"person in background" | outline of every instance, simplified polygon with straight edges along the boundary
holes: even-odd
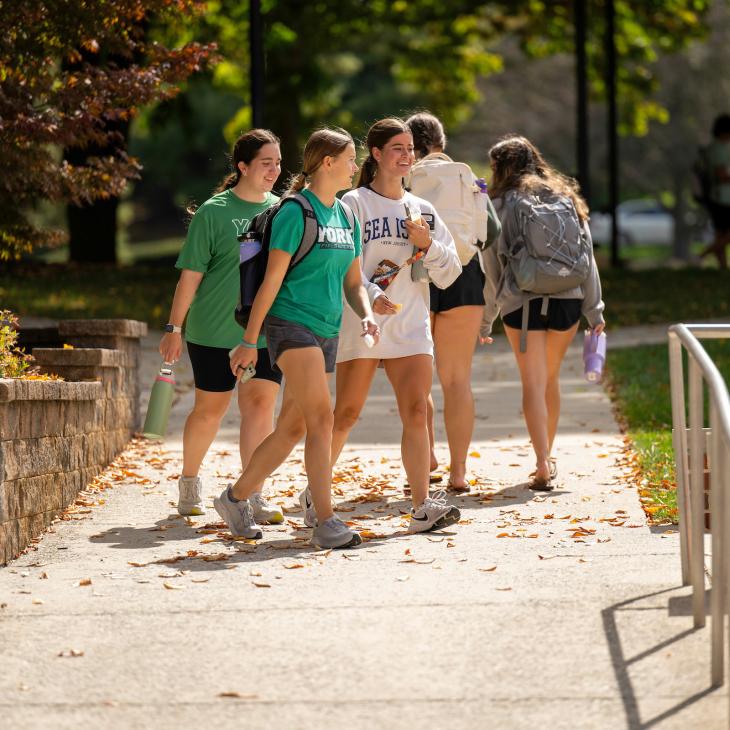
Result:
[[[710,254],[716,255],[720,269],[728,268],[726,248],[730,243],[730,115],[723,114],[717,117],[713,125],[713,140],[706,150],[709,180],[709,197],[707,201],[708,210],[713,223],[714,233],[714,240],[700,255],[701,259]]]
[[[183,327],[195,383],[195,404],[186,421],[183,436],[183,467],[179,483],[178,512],[183,515],[204,515],[203,490],[199,470],[230,403],[237,381],[230,368],[229,351],[242,342],[244,331],[232,316],[239,297],[239,237],[253,217],[279,200],[271,191],[281,172],[280,140],[269,130],[254,129],[241,135],[234,145],[232,156],[233,171],[221,184],[214,194],[194,212],[176,267],[181,270],[168,321],[159,348],[164,361],[174,363],[182,354]],[[241,416],[240,433],[241,463],[245,467],[256,447],[272,431],[275,404],[281,381],[281,372],[273,369],[269,360],[264,337],[257,342],[259,355],[255,377],[238,387],[237,400]],[[258,521],[278,523],[283,521],[282,509],[263,498],[260,482],[250,500]]]
[[[471,373],[474,350],[478,340],[485,302],[483,290],[485,281],[479,250],[469,242],[463,241],[462,250],[457,246],[463,271],[449,287],[440,289],[432,283],[430,287],[430,306],[436,370],[442,387],[444,402],[444,420],[450,455],[448,490],[458,492],[470,491],[466,473],[466,461],[474,425],[474,401],[471,389]],[[431,188],[439,194],[438,176],[452,160],[445,154],[446,136],[441,121],[431,113],[421,112],[409,117],[406,122],[413,136],[417,168],[421,168],[428,178],[434,178]],[[464,201],[470,210],[474,199],[486,209],[487,229],[482,243],[486,247],[495,241],[501,230],[501,224],[488,195],[484,193],[473,193]],[[438,466],[434,449],[434,412],[432,396],[429,396],[429,437],[431,448],[430,465],[432,471]],[[449,211],[440,211],[437,200],[431,200],[449,228]],[[456,241],[462,231],[449,229]],[[474,183],[474,177],[468,169],[470,188]],[[444,185],[453,183],[444,176]]]
[[[493,146],[489,153],[492,172],[491,193],[502,224],[502,231],[496,244],[487,249],[484,258],[486,273],[486,304],[481,336],[484,341],[490,341],[493,320],[500,314],[519,369],[522,386],[522,408],[536,459],[536,468],[528,485],[534,490],[552,490],[557,474],[557,465],[552,453],[560,415],[560,392],[559,375],[564,356],[576,332],[582,314],[597,335],[605,328],[600,279],[593,254],[588,221],[588,207],[578,191],[577,183],[552,168],[533,144],[523,136],[509,135]],[[525,201],[546,202],[557,201],[564,203],[588,244],[589,272],[583,284],[546,297],[541,294],[530,294],[520,290],[510,265],[510,252],[524,250],[524,232],[518,221],[517,208]],[[526,327],[526,347],[521,347],[521,331],[524,323]]]

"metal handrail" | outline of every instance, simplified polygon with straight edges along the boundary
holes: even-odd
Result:
[[[704,385],[706,385],[710,404],[710,435],[707,453],[710,478],[711,549],[711,574],[713,587],[710,605],[712,621],[711,648],[711,673],[713,686],[722,685],[724,673],[723,631],[730,577],[727,572],[730,564],[725,555],[730,523],[730,415],[730,398],[727,387],[718,369],[698,340],[730,338],[730,325],[696,324],[676,324],[669,327],[670,382],[680,535],[680,550],[683,585],[692,585],[692,607],[695,627],[705,626],[704,503],[705,443],[704,410]],[[687,419],[682,351],[683,347],[688,352],[689,419]]]

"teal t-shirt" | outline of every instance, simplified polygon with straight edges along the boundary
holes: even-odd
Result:
[[[288,272],[270,310],[271,315],[303,325],[320,337],[335,337],[339,334],[343,307],[343,295],[342,291],[344,278],[354,259],[360,256],[362,248],[359,222],[355,218],[355,230],[351,230],[343,204],[337,199],[332,207],[325,206],[310,190],[303,190],[304,194],[312,204],[318,224],[318,238],[312,250],[293,268]],[[269,249],[279,249],[294,255],[301,240],[304,224],[302,209],[295,203],[285,203],[273,219]]]
[[[200,206],[191,220],[186,239],[176,262],[177,269],[188,269],[204,274],[189,310],[185,325],[185,339],[195,344],[231,349],[241,343],[244,331],[234,319],[234,311],[239,299],[239,247],[238,236],[246,230],[252,218],[275,203],[279,198],[268,192],[265,202],[253,203],[242,200],[229,188],[213,196]],[[262,336],[258,341],[259,347],[265,347],[265,340]]]

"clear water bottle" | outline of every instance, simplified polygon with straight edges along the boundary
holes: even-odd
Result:
[[[602,379],[602,375],[606,357],[606,336],[604,332],[597,334],[590,330],[586,330],[584,337],[583,355],[584,363],[584,374],[587,381],[593,383],[600,383]]]
[[[143,428],[143,436],[152,439],[161,439],[165,436],[174,394],[175,382],[172,364],[165,362],[161,367],[153,385],[151,392],[146,416]]]

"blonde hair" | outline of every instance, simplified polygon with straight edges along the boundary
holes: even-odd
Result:
[[[320,167],[325,157],[335,157],[342,153],[350,144],[355,145],[352,136],[345,130],[341,128],[321,128],[311,134],[305,145],[303,153],[303,163],[301,172],[293,176],[290,180],[286,194],[298,192],[304,188],[310,178]]]
[[[581,221],[587,221],[590,210],[581,195],[577,181],[557,171],[548,164],[536,146],[524,137],[517,135],[507,135],[499,140],[489,151],[489,155],[493,174],[489,192],[492,198],[502,197],[511,190],[536,195],[545,193],[564,196],[571,199]]]

